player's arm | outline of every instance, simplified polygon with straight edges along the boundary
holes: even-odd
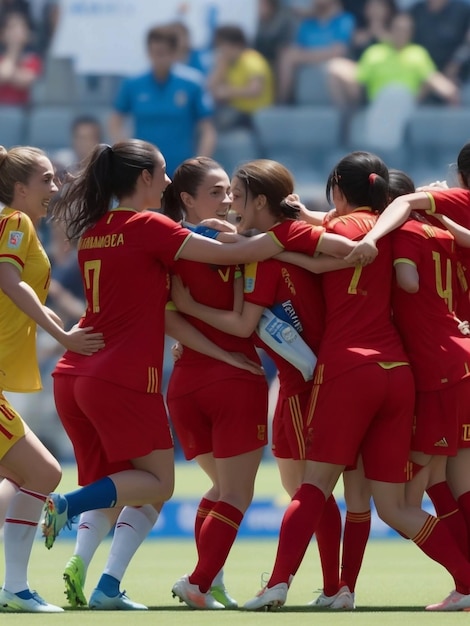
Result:
[[[392,201],[379,217],[371,230],[366,234],[362,240],[356,243],[353,252],[346,257],[346,261],[353,263],[357,263],[362,262],[364,257],[371,258],[377,256],[377,241],[384,236],[400,226],[408,219],[412,211],[427,211],[431,209],[431,200],[427,193],[421,192],[401,196]]]
[[[213,308],[202,304],[194,300],[188,288],[184,286],[181,278],[177,276],[172,276],[172,299],[178,310],[194,317],[223,332],[240,337],[250,337],[256,328],[263,312],[264,307],[245,302],[241,311],[235,310],[225,310]]]
[[[434,215],[445,227],[454,237],[456,242],[463,247],[470,247],[470,231],[464,227],[458,224],[449,218],[443,215]]]
[[[211,341],[204,335],[194,327],[176,311],[167,307],[165,315],[165,330],[167,334],[175,339],[181,344],[195,351],[238,368],[247,370],[255,374],[262,374],[264,373],[260,365],[252,361],[242,354],[229,352],[224,350]]]
[[[49,314],[47,308],[43,306],[33,289],[25,282],[21,280],[20,271],[12,264],[8,262],[0,262],[0,288],[5,294],[23,313],[29,317],[67,349],[83,354],[88,355],[93,353],[104,347],[104,343],[102,333],[90,333],[91,328],[74,328],[69,331],[64,331],[59,325]]]
[[[320,255],[315,257],[311,257],[307,255],[293,252],[283,252],[275,257],[280,260],[300,267],[316,274],[320,274],[328,272],[352,267],[351,265],[342,259],[333,258],[327,255]]]
[[[397,259],[394,263],[396,277],[398,286],[405,291],[412,294],[419,292],[419,274],[415,263],[407,259]]]

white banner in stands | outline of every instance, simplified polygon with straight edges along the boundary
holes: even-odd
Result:
[[[188,0],[184,1],[172,0],[61,0],[59,20],[51,49],[52,56],[62,58],[72,58],[75,62],[76,72],[84,74],[134,75],[148,68],[146,55],[145,40],[147,31],[153,26],[178,20],[184,22],[190,30],[193,48],[207,48],[214,26],[233,24],[241,26],[249,38],[253,37],[256,28],[257,14],[257,2],[253,0]]]

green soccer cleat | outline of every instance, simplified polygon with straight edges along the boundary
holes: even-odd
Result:
[[[52,493],[48,497],[45,503],[44,510],[44,518],[41,524],[43,536],[45,539],[45,546],[51,550],[56,538],[60,532],[66,525],[70,528],[70,523],[68,519],[68,508],[66,499],[59,494]]]
[[[210,594],[215,600],[221,604],[227,609],[237,609],[238,605],[237,601],[230,596],[227,591],[224,584],[218,584],[220,585],[215,585],[210,588]]]
[[[77,555],[73,555],[66,564],[63,575],[65,587],[65,594],[69,603],[73,609],[88,605],[84,592],[84,587],[86,575],[85,568],[82,558]]]

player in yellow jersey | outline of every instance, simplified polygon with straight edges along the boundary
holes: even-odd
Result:
[[[17,147],[8,151],[0,145],[0,202],[4,205],[0,212],[0,474],[5,476],[1,491],[2,504],[6,509],[4,528],[5,574],[4,584],[0,591],[0,611],[61,612],[62,608],[48,603],[35,592],[30,590],[27,579],[27,567],[38,523],[47,494],[57,486],[61,476],[60,465],[29,428],[4,396],[4,391],[33,392],[41,389],[35,341],[37,323],[67,348],[85,354],[91,354],[103,346],[101,334],[87,332],[91,329],[75,329],[64,331],[60,318],[44,305],[50,280],[50,263],[36,233],[36,226],[45,215],[51,197],[56,191],[53,168],[49,160],[40,149],[29,147]]]

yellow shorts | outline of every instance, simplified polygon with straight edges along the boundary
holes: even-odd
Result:
[[[0,390],[0,458],[1,460],[14,444],[26,434],[26,427],[21,417],[13,408]]]

